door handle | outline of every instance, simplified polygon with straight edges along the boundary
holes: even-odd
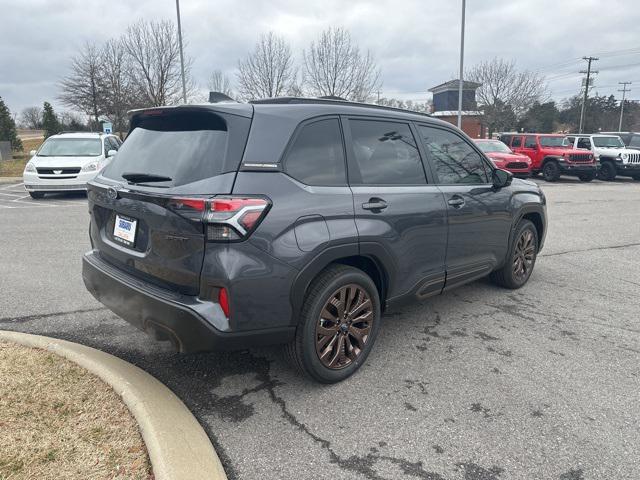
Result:
[[[449,205],[455,208],[460,208],[464,206],[465,205],[465,201],[462,196],[457,195],[455,195],[449,199],[448,202]]]
[[[384,209],[388,206],[386,202],[382,199],[373,197],[375,198],[370,198],[368,202],[362,204],[362,208],[365,210],[380,211]]]

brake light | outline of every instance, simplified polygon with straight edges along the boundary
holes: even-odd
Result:
[[[226,317],[229,318],[229,301],[228,294],[226,288],[221,288],[219,289],[218,298],[218,302]]]
[[[271,203],[266,198],[252,197],[229,196],[227,197],[214,197],[209,203],[209,208],[204,217],[205,221],[208,225],[207,234],[209,241],[228,241],[241,240],[249,236],[266,214]]]
[[[183,217],[196,222],[202,222],[203,213],[206,209],[206,199],[202,198],[189,198],[175,197],[168,200],[166,204],[167,208],[173,211]]]

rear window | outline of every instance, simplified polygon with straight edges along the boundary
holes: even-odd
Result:
[[[157,175],[171,178],[171,181],[149,183],[149,185],[161,187],[184,185],[237,169],[248,132],[250,119],[205,111],[169,111],[157,110],[136,115],[132,119],[132,129],[111,164],[106,167],[103,173],[105,177],[124,181],[122,175],[128,173],[140,173]]]

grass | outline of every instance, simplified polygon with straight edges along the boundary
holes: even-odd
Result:
[[[131,479],[148,480],[153,478],[147,452],[134,419],[117,394],[99,379],[77,365],[49,352],[8,343],[0,343],[0,480],[19,480],[36,478],[45,480],[62,479],[74,480],[85,479]]]
[[[38,139],[28,139],[22,140],[23,146],[23,151],[13,153],[13,159],[8,161],[0,161],[0,177],[21,177],[23,173],[26,164],[30,158],[29,152],[32,150],[37,150],[44,140],[42,137]]]

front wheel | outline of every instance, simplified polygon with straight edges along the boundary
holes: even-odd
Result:
[[[607,181],[611,181],[615,180],[617,172],[615,165],[608,161],[603,163],[602,163],[599,171],[598,176],[601,180]]]
[[[544,165],[543,170],[543,176],[545,180],[550,182],[554,182],[558,180],[560,176],[560,169],[558,165],[555,161],[549,161]]]
[[[505,264],[501,269],[492,273],[490,277],[493,282],[506,288],[513,289],[517,289],[526,284],[530,277],[536,262],[538,250],[538,233],[533,223],[528,220],[524,219],[519,222],[513,238]]]
[[[377,288],[369,276],[355,268],[342,265],[333,265],[320,274],[312,283],[305,299],[295,338],[286,348],[285,352],[294,366],[308,377],[322,383],[333,383],[341,381],[353,374],[365,361],[372,348],[380,327],[380,301]]]

